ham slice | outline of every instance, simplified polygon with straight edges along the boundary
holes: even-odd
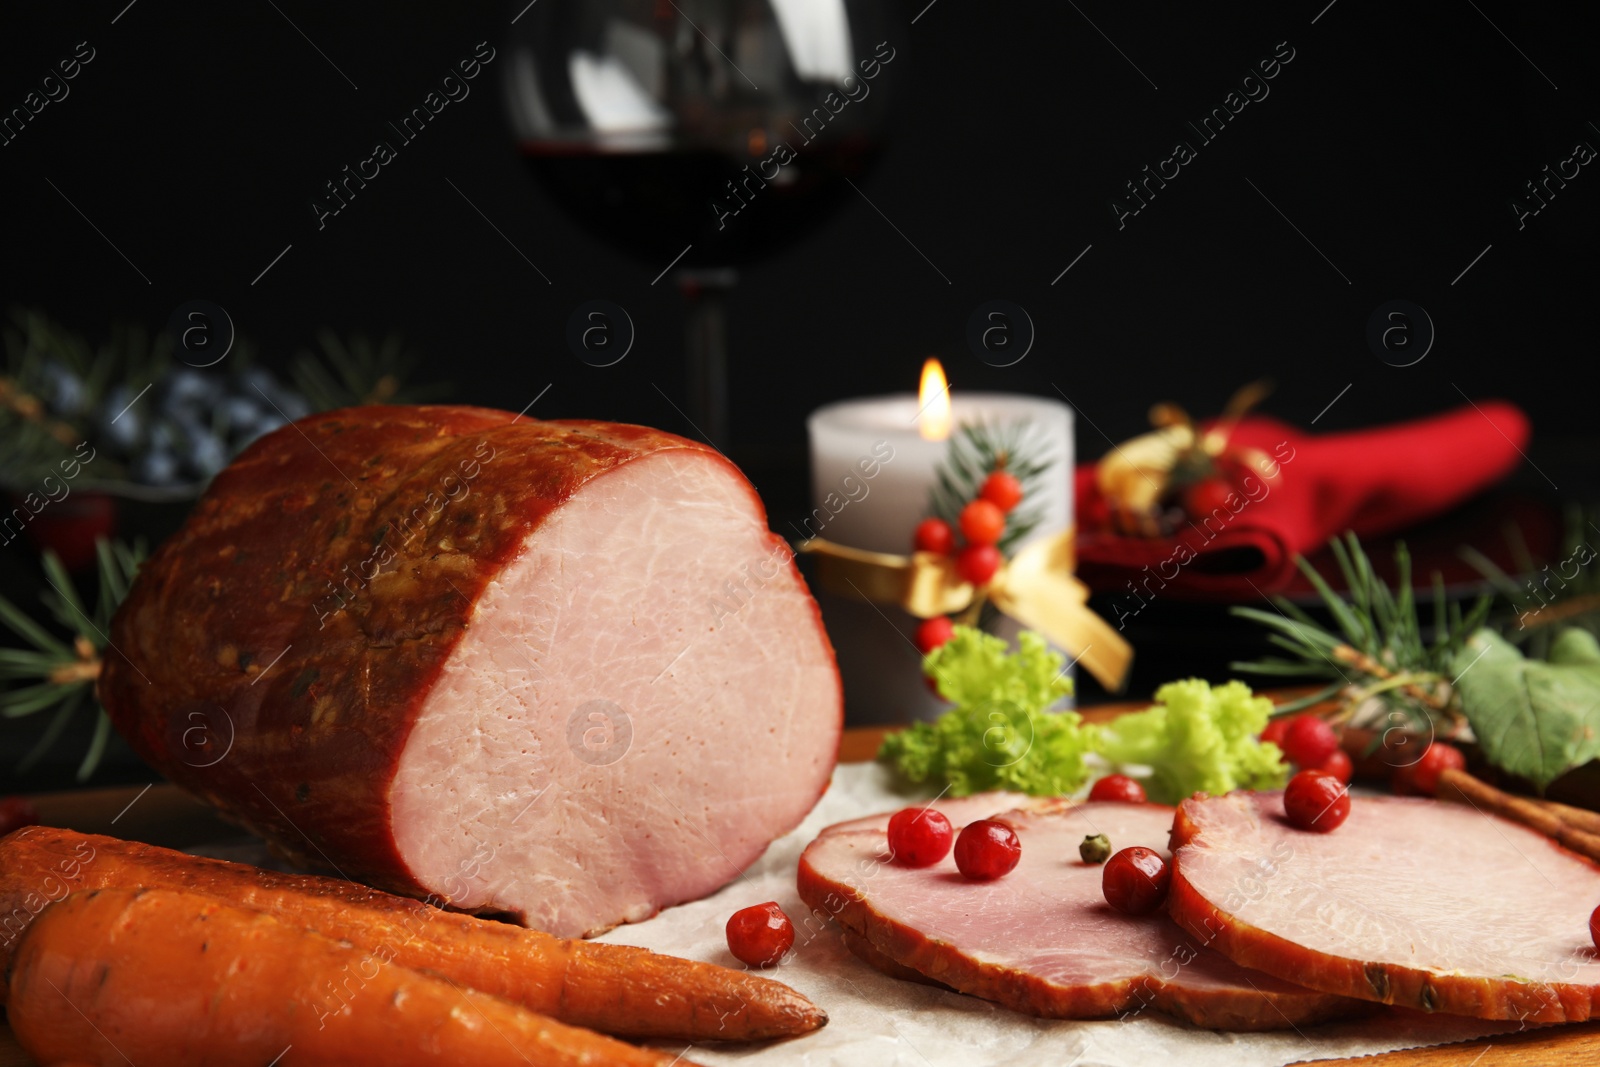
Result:
[[[1357,1002],[1316,992],[1241,967],[1195,943],[1162,915],[1129,917],[1110,909],[1101,894],[1101,867],[1082,862],[1077,847],[1085,836],[1105,832],[1116,850],[1137,844],[1163,851],[1174,809],[1153,805],[1028,800],[1029,810],[1010,810],[996,816],[1012,826],[1022,843],[1022,859],[1011,873],[988,884],[963,879],[951,858],[919,870],[894,864],[888,857],[887,815],[825,829],[802,854],[798,877],[800,897],[815,911],[833,917],[845,930],[853,952],[884,972],[904,977],[906,967],[931,981],[1035,1015],[1061,1018],[1130,1017],[1150,1008],[1205,1027],[1233,1030],[1279,1029],[1349,1013]],[[1009,799],[1008,794],[933,803],[958,827]]]
[[[1600,899],[1600,868],[1525,827],[1465,807],[1427,799],[1356,796],[1346,823],[1329,834],[1299,831],[1285,821],[1281,792],[1191,798],[1182,804],[1171,836],[1177,859],[1169,900],[1171,916],[1194,936],[1241,964],[1333,993],[1433,1012],[1544,1023],[1589,1019],[1600,994],[1600,964],[1589,934],[1588,917]]]
[[[955,831],[972,822],[986,818],[999,812],[1018,812],[1028,810],[1052,810],[1061,807],[1061,799],[1052,797],[1034,797],[1027,794],[1007,791],[991,791],[962,797],[942,797],[928,805],[947,817]],[[894,812],[887,812],[833,824],[820,831],[820,835],[863,830],[874,830],[885,835]]]
[[[719,889],[806,815],[829,782],[843,717],[839,676],[817,609],[748,481],[715,450],[657,430],[600,422],[541,422],[478,407],[366,407],[312,417],[262,438],[216,478],[183,528],[149,560],[115,619],[99,693],[115,724],[145,760],[294,858],[383,888],[516,919],[562,936],[593,933]]]

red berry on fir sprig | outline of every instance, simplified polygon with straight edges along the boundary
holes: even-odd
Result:
[[[935,518],[927,518],[917,526],[914,536],[914,544],[917,551],[931,552],[943,555],[951,554],[955,547],[955,533],[950,524],[943,519]]]
[[[983,585],[991,581],[999,569],[1003,560],[998,548],[991,544],[974,544],[962,549],[955,558],[955,571],[962,580],[975,585]]]
[[[913,538],[914,550],[954,557],[954,571],[963,581],[980,586],[990,582],[1003,564],[1004,558],[997,546],[1004,537],[1007,525],[1007,514],[1022,501],[1024,493],[1020,480],[1005,470],[997,468],[988,475],[975,498],[964,505],[954,526],[943,518],[927,517],[916,528]],[[957,526],[965,545],[958,548],[956,532]],[[926,651],[920,628],[918,645]]]
[[[965,505],[959,517],[962,534],[970,545],[996,545],[1004,534],[1006,523],[1005,513],[990,501],[980,498]]]
[[[1003,512],[1010,512],[1021,502],[1024,492],[1020,481],[1013,475],[1003,470],[996,470],[988,476],[979,491],[979,497],[992,503]]]
[[[915,636],[915,643],[919,651],[925,656],[949,640],[953,634],[953,623],[948,616],[937,616],[925,620],[918,626]]]

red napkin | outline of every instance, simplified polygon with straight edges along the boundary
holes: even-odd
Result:
[[[1149,539],[1121,536],[1110,529],[1108,508],[1096,484],[1094,463],[1076,470],[1077,574],[1092,590],[1141,596],[1178,595],[1194,599],[1243,600],[1286,586],[1294,575],[1296,555],[1308,555],[1347,529],[1363,537],[1388,533],[1441,513],[1503,478],[1518,462],[1529,435],[1529,420],[1518,407],[1503,401],[1486,401],[1439,415],[1368,430],[1314,436],[1266,417],[1245,418],[1230,437],[1230,444],[1255,447],[1280,462],[1277,481],[1248,483],[1222,515],[1196,520],[1171,538]]]

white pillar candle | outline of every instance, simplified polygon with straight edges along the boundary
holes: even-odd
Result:
[[[926,440],[919,427],[937,413],[937,404],[925,406],[912,394],[841,401],[818,409],[808,418],[814,509],[803,524],[804,534],[867,550],[909,554],[917,523],[932,514],[930,491],[949,453],[949,439]],[[930,718],[948,706],[929,692],[917,666],[919,657],[911,638],[919,621],[895,605],[862,603],[818,590],[826,623],[844,674],[848,719],[852,725]],[[1018,508],[1039,511],[1042,520],[1022,544],[1064,530],[1072,521],[1073,461],[1072,410],[1054,399],[1008,394],[951,394],[951,438],[972,422],[1002,428],[1025,422],[1024,450],[1050,467]],[[1001,635],[1013,636],[1016,628],[1007,626]]]

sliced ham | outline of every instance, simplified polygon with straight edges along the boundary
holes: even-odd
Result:
[[[1061,800],[1051,797],[1039,798],[1022,793],[1003,791],[991,791],[962,797],[942,797],[927,805],[947,817],[956,832],[971,822],[986,818],[998,812],[1053,809],[1061,806]],[[823,829],[821,835],[862,830],[875,830],[885,835],[894,812],[886,812],[833,824]],[[922,807],[921,802],[909,806]]]
[[[1426,799],[1356,796],[1346,823],[1332,833],[1303,832],[1287,824],[1280,792],[1193,798],[1182,803],[1172,834],[1176,863],[1169,900],[1170,913],[1194,937],[1247,966],[1333,993],[1433,1012],[1544,1023],[1589,1019],[1600,994],[1600,967],[1587,922],[1600,897],[1600,868],[1525,827],[1465,807]]]
[[[929,977],[910,967],[897,962],[879,950],[864,937],[846,929],[840,934],[845,947],[855,956],[882,973],[898,980],[914,982],[953,991],[952,987]]]
[[[147,761],[296,859],[389,889],[514,918],[560,935],[590,934],[716,890],[801,820],[828,784],[843,716],[839,675],[815,605],[748,481],[715,450],[654,429],[599,422],[541,422],[479,407],[367,407],[314,416],[260,439],[214,481],[183,528],[149,560],[115,619],[99,692],[117,727]]]
[[[1112,910],[1103,900],[1100,866],[1083,863],[1077,852],[1083,837],[1105,832],[1116,849],[1142,844],[1163,852],[1174,810],[1156,805],[1030,801],[1030,810],[1011,810],[995,816],[1012,826],[1023,845],[1020,863],[1010,874],[990,883],[964,880],[950,856],[926,869],[907,868],[889,860],[886,816],[827,829],[803,852],[798,873],[799,896],[815,911],[834,917],[850,936],[852,951],[887,973],[903,976],[905,967],[934,982],[1035,1015],[1066,1018],[1126,1017],[1150,1008],[1205,1027],[1233,1030],[1275,1029],[1348,1013],[1357,1004],[1245,969],[1199,946],[1162,915],[1129,917]],[[958,827],[976,819],[993,797],[934,803]]]

